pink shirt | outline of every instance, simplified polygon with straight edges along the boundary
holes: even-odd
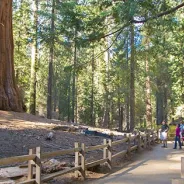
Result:
[[[180,136],[180,128],[178,126],[176,129],[176,136]]]

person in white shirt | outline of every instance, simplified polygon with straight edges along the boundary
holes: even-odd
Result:
[[[163,148],[167,148],[167,137],[169,129],[169,126],[168,126],[166,121],[164,120],[163,119],[162,123],[160,135],[160,138],[163,143],[163,147],[162,145]]]

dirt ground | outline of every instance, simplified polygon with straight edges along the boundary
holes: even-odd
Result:
[[[89,136],[82,134],[79,132],[70,132],[59,130],[52,130],[61,125],[69,125],[68,123],[55,120],[50,120],[38,116],[34,116],[26,113],[20,113],[14,112],[0,111],[0,136],[1,134],[0,143],[0,158],[10,157],[15,156],[24,155],[28,154],[28,150],[35,147],[40,146],[41,148],[41,152],[49,152],[61,149],[67,149],[74,148],[74,142],[85,143],[86,146],[92,146],[96,145],[103,144],[103,137],[91,136],[90,134]],[[86,154],[86,162],[90,162],[102,158],[103,154],[102,149],[97,151],[91,151]],[[73,180],[73,175],[68,175],[64,177],[59,177],[49,182],[54,184],[61,183],[74,183],[78,181]],[[55,158],[60,161],[63,161],[67,163],[72,166],[74,163],[74,155],[68,155]],[[104,175],[105,170],[103,168],[99,173],[95,173],[91,171],[88,172],[88,178],[95,177],[100,177]],[[54,139],[50,141],[46,139],[46,135],[50,132],[54,132]],[[122,150],[125,145],[119,145],[113,149],[114,154],[120,150]]]
[[[59,125],[66,125],[67,123],[55,120],[50,120],[36,116],[24,113],[8,112],[4,111],[0,111],[0,133],[1,137],[0,142],[0,158],[7,157],[23,155],[27,154],[29,149],[34,147],[40,146],[42,152],[49,152],[61,149],[67,149],[74,148],[74,142],[85,143],[86,146],[98,145],[103,143],[103,137],[87,136],[78,132],[69,132],[58,130],[52,130]],[[52,141],[46,140],[46,137],[49,132],[54,132],[54,137]],[[96,158],[96,154],[100,154],[93,151],[92,156]]]

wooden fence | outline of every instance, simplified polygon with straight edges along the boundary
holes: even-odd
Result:
[[[147,133],[142,135],[139,133],[138,135],[130,136],[125,135],[125,136],[122,140],[112,141],[111,139],[107,140],[105,138],[102,145],[100,145],[87,147],[83,144],[75,143],[75,147],[72,149],[62,150],[51,152],[41,153],[40,147],[33,149],[29,149],[29,155],[18,156],[0,159],[0,166],[24,162],[28,160],[28,176],[26,181],[21,182],[21,184],[40,184],[61,175],[72,172],[75,172],[75,177],[81,175],[84,180],[86,176],[85,172],[89,168],[101,164],[107,163],[109,168],[112,169],[112,159],[120,156],[122,157],[131,152],[135,150],[139,150],[143,148],[150,148],[151,144],[154,144],[157,139],[157,133],[153,132],[152,134]],[[50,174],[45,175],[41,175],[41,164],[42,166],[41,160],[63,155],[70,154],[75,154],[75,167],[67,169]],[[90,151],[96,150],[103,149],[103,158],[99,160],[90,163],[86,163],[85,154]],[[113,155],[112,151],[112,147],[123,143],[127,143],[127,149],[119,152]],[[36,168],[36,172],[34,175],[33,170],[34,166]]]

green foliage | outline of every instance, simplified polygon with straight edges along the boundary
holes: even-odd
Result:
[[[35,32],[35,26],[33,22],[32,7],[30,0],[18,1],[20,0],[14,0],[13,13],[15,53],[15,69],[18,83],[24,92],[25,101],[28,102],[29,91],[31,56],[31,43],[37,34],[38,50],[37,83],[37,112],[41,111],[45,112],[46,104],[48,71],[49,51],[50,45],[54,42],[54,69],[53,90],[55,101],[53,99],[53,105],[59,113],[62,120],[71,120],[73,76],[76,76],[76,108],[78,122],[89,124],[103,125],[105,111],[109,110],[109,125],[116,127],[120,118],[118,113],[120,107],[124,107],[123,116],[124,129],[127,122],[126,116],[128,99],[131,98],[129,93],[130,87],[130,33],[129,26],[132,20],[143,20],[152,17],[177,5],[177,2],[171,0],[165,1],[152,1],[148,0],[142,1],[133,0],[121,1],[102,0],[72,1],[56,1],[54,18],[55,22],[55,29],[51,32],[52,1],[40,1],[38,13],[38,33]],[[135,24],[136,37],[135,35],[136,58],[135,75],[136,123],[139,124],[146,115],[145,97],[145,81],[147,76],[150,76],[151,94],[152,117],[156,117],[156,107],[155,96],[157,92],[164,91],[167,87],[167,93],[165,96],[168,102],[167,107],[164,107],[170,117],[173,116],[173,109],[184,103],[184,98],[183,83],[184,79],[183,70],[183,49],[184,38],[183,34],[184,22],[181,12],[183,11],[179,10],[171,15],[164,16],[154,20],[152,19],[144,24]],[[128,25],[124,29],[106,37],[106,35],[119,29],[125,25]],[[149,59],[149,71],[145,71],[145,60]],[[77,53],[77,61],[74,65],[74,47],[76,47]]]

